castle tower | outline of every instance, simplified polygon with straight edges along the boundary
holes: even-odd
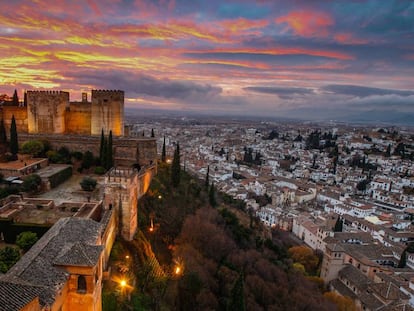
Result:
[[[28,130],[30,134],[40,133],[59,134],[65,133],[65,111],[69,104],[69,93],[62,91],[27,91],[27,108]]]
[[[103,128],[105,133],[107,135],[111,129],[114,136],[123,136],[124,106],[124,92],[119,90],[92,90],[92,103],[91,126],[91,135],[100,135]]]
[[[105,184],[104,203],[106,207],[113,208],[116,210],[118,217],[118,226],[120,235],[126,240],[132,240],[137,230],[137,222],[139,179],[137,170],[130,168],[113,168],[105,175]]]

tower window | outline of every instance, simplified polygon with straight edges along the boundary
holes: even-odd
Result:
[[[77,292],[80,293],[86,293],[86,281],[85,276],[81,275],[79,276],[78,277]]]

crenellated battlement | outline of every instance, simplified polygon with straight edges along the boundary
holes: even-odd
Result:
[[[31,90],[27,91],[28,94],[32,93],[37,94],[45,94],[49,95],[58,94],[69,94],[69,92],[57,90]]]
[[[92,90],[92,93],[97,93],[101,92],[106,93],[122,93],[123,95],[124,91],[120,90],[104,90],[98,89],[100,90]]]
[[[91,101],[87,102],[87,93],[82,93],[82,103],[78,105],[69,101],[69,92],[58,90],[31,90],[26,92],[27,98],[27,132],[33,134],[38,133],[61,134],[67,133],[85,135],[100,135],[103,128],[106,135],[111,131],[114,136],[122,136],[124,127],[123,121],[124,109],[124,91],[120,90],[114,90],[100,89],[91,91]]]

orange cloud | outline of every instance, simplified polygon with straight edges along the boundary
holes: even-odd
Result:
[[[265,27],[269,24],[269,20],[251,20],[243,18],[239,18],[237,19],[225,20],[218,23],[218,27],[223,28],[226,33],[234,35],[244,35],[249,34],[256,35],[261,33],[257,30]]]
[[[242,61],[222,60],[195,60],[193,61],[185,61],[185,63],[196,64],[204,64],[223,65],[227,65],[245,68],[258,69],[266,70],[271,68],[272,67],[268,65],[263,63],[256,62]]]
[[[336,41],[342,44],[355,44],[357,45],[364,44],[368,43],[368,40],[360,39],[355,37],[350,33],[338,33],[334,35],[335,42]]]
[[[278,24],[287,23],[290,28],[293,29],[294,33],[301,36],[310,37],[323,37],[328,35],[329,31],[329,27],[334,24],[333,18],[328,14],[324,12],[312,11],[292,11],[287,15],[276,18],[275,22]]]

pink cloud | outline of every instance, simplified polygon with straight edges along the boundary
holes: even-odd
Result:
[[[328,14],[324,12],[314,11],[304,11],[293,11],[286,15],[276,18],[275,22],[278,24],[284,23],[288,24],[288,29],[292,29],[295,34],[306,37],[323,37],[329,35],[329,27],[333,25],[334,21],[332,17]]]
[[[336,41],[342,44],[355,44],[357,45],[364,44],[368,43],[368,40],[358,38],[354,37],[354,35],[350,33],[338,33],[334,35],[335,42]]]

